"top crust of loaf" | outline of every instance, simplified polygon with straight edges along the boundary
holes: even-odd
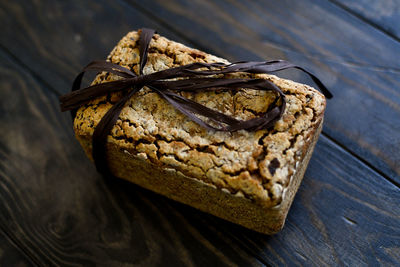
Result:
[[[286,94],[287,106],[284,115],[275,125],[273,129],[250,132],[243,130],[232,133],[206,130],[180,113],[158,95],[146,87],[132,97],[123,110],[117,122],[108,138],[108,142],[113,143],[132,154],[165,168],[173,168],[192,178],[197,179],[239,197],[248,198],[266,208],[279,205],[299,162],[307,149],[315,130],[322,120],[325,107],[325,99],[323,95],[309,86],[270,75],[259,74],[255,75],[235,74],[228,77],[254,77],[266,79],[276,84]],[[181,93],[186,97],[240,119],[249,119],[266,110],[276,97],[275,93],[244,89],[235,92],[227,91],[217,92]],[[150,44],[147,65],[143,68],[145,74],[195,62],[229,62],[225,60],[169,40],[156,34]],[[117,93],[99,98],[80,108],[74,122],[74,130],[79,141],[90,140],[96,126],[110,107],[120,98],[120,94]],[[139,55],[138,44],[139,32],[129,32],[108,55],[108,60],[138,72]],[[94,79],[94,84],[116,80],[120,78],[102,72]],[[91,147],[87,146],[86,152],[91,158]]]

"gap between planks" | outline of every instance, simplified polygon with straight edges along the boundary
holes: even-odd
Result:
[[[397,182],[393,179],[368,162],[352,151],[339,142],[329,135],[323,131],[320,134],[326,138],[345,152],[349,154],[360,162],[362,163],[368,168],[374,172],[378,174],[394,185],[396,187],[400,189],[400,183]]]
[[[395,40],[395,41],[400,42],[400,38],[395,35],[389,31],[365,17],[361,15],[339,2],[335,0],[327,0],[327,1],[340,8],[349,14],[355,17],[365,23]]]

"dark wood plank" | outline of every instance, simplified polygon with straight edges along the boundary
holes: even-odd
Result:
[[[141,8],[148,15],[159,21],[192,40],[220,55],[233,56],[237,59],[246,59],[253,56],[266,58],[271,49],[274,56],[279,54],[283,55],[290,52],[304,56],[357,65],[399,69],[400,63],[393,57],[393,53],[382,53],[385,51],[400,53],[400,48],[398,43],[383,33],[351,15],[347,12],[326,0],[311,1],[307,0],[295,1],[284,0],[277,3],[266,1],[252,1],[246,4],[241,1],[233,0],[204,1],[198,0],[193,1],[177,0],[166,2],[159,0],[146,2],[134,0],[125,0],[137,8]],[[215,40],[216,43],[209,43],[210,39]]]
[[[0,228],[25,251],[35,263],[42,265],[85,265],[120,266],[126,264],[138,264],[144,266],[166,265],[171,266],[189,266],[210,264],[214,266],[226,266],[233,265],[256,266],[260,263],[236,244],[229,243],[223,238],[209,234],[208,226],[198,229],[183,219],[187,214],[194,213],[199,219],[202,215],[196,211],[189,211],[184,214],[169,207],[171,202],[160,196],[122,181],[117,180],[107,183],[97,174],[93,165],[86,157],[74,138],[69,114],[60,114],[57,97],[42,84],[0,51],[0,109],[0,124],[3,130],[0,136]]]
[[[328,105],[325,122],[324,133],[361,158],[396,184],[400,184],[400,142],[400,95],[398,89],[400,85],[400,64],[397,56],[400,52],[400,44],[380,31],[356,18],[330,2],[322,0],[282,1],[254,1],[247,3],[235,0],[205,1],[186,1],[182,0],[166,1],[147,1],[127,0],[135,7],[141,9],[191,40],[195,40],[197,47],[205,47],[212,52],[232,60],[276,58],[284,58],[306,67],[319,76],[333,92],[336,97]],[[312,82],[296,72],[289,72],[282,75],[292,79],[312,84]]]
[[[382,0],[378,1],[370,0],[358,0],[354,1],[334,0],[329,0],[332,2],[340,6],[349,12],[353,14],[368,23],[381,30],[398,41],[400,41],[400,1],[396,0]]]
[[[0,266],[16,266],[20,267],[29,266],[34,266],[33,262],[14,244],[13,243],[0,229]]]
[[[274,236],[261,235],[195,210],[118,179],[106,182],[99,176],[74,139],[68,114],[59,114],[56,97],[33,77],[4,54],[0,53],[0,74],[1,124],[7,131],[0,136],[1,170],[0,203],[0,225],[37,263],[49,265],[98,264],[113,266],[125,264],[178,266],[183,265],[216,266],[233,265],[248,266],[264,264],[286,264],[321,265],[344,264],[353,265],[382,263],[395,265],[398,261],[398,245],[400,241],[400,190],[324,137],[320,139],[300,191],[296,198],[286,226],[282,232]]]
[[[90,1],[59,1],[43,0],[39,1],[22,0],[18,1],[0,1],[0,23],[3,27],[3,31],[0,37],[0,44],[13,55],[22,64],[28,67],[36,76],[47,84],[52,89],[64,94],[70,90],[71,82],[82,67],[95,59],[104,59],[120,39],[128,32],[143,27],[157,28],[162,31],[163,26],[155,22],[123,2],[110,0]],[[168,33],[173,38],[179,38],[172,33]]]

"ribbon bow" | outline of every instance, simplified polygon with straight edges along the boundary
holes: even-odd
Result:
[[[147,53],[150,42],[155,31],[145,28],[140,30],[139,49],[140,60],[139,65],[139,75],[117,64],[105,61],[94,61],[88,64],[78,75],[74,81],[71,92],[59,98],[62,111],[70,110],[74,119],[77,108],[88,103],[95,98],[112,92],[123,91],[123,97],[113,105],[103,117],[95,129],[93,136],[93,158],[98,171],[105,174],[110,174],[107,166],[106,149],[107,136],[116,122],[126,102],[137,92],[146,86],[158,94],[181,112],[200,125],[210,130],[228,131],[232,132],[242,130],[254,131],[271,127],[283,115],[286,103],[284,93],[274,84],[264,79],[230,79],[210,77],[212,75],[235,73],[239,72],[246,73],[269,73],[290,68],[296,68],[308,74],[327,98],[331,98],[333,96],[318,78],[304,69],[287,61],[281,60],[254,62],[256,61],[243,61],[230,64],[218,63],[194,63],[143,75],[143,69],[147,61]],[[186,98],[172,91],[213,91],[227,89],[236,90],[240,88],[244,88],[276,92],[277,97],[266,112],[262,113],[258,117],[243,121],[204,106]],[[95,85],[80,89],[83,76],[88,71],[106,71],[124,78],[120,80]],[[205,117],[215,125],[213,125],[195,115],[200,115]],[[178,80],[170,80],[175,78],[182,78]]]

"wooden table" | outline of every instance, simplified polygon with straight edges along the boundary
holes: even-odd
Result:
[[[400,1],[361,0],[242,1],[238,0],[214,1],[174,1],[105,0],[89,1],[20,0],[0,2],[0,130],[0,266],[58,265],[142,266],[303,265],[389,266],[400,265]],[[277,235],[265,236],[236,226],[120,180],[107,182],[99,175],[74,138],[69,114],[59,112],[58,96],[69,91],[73,78],[85,64],[94,59],[103,59],[124,34],[144,26],[157,29],[163,36],[232,60],[286,59],[308,68],[325,82],[336,96],[328,104],[324,128],[304,179],[290,212],[284,230]],[[280,75],[302,82],[313,84],[308,78],[296,71],[288,71]]]

